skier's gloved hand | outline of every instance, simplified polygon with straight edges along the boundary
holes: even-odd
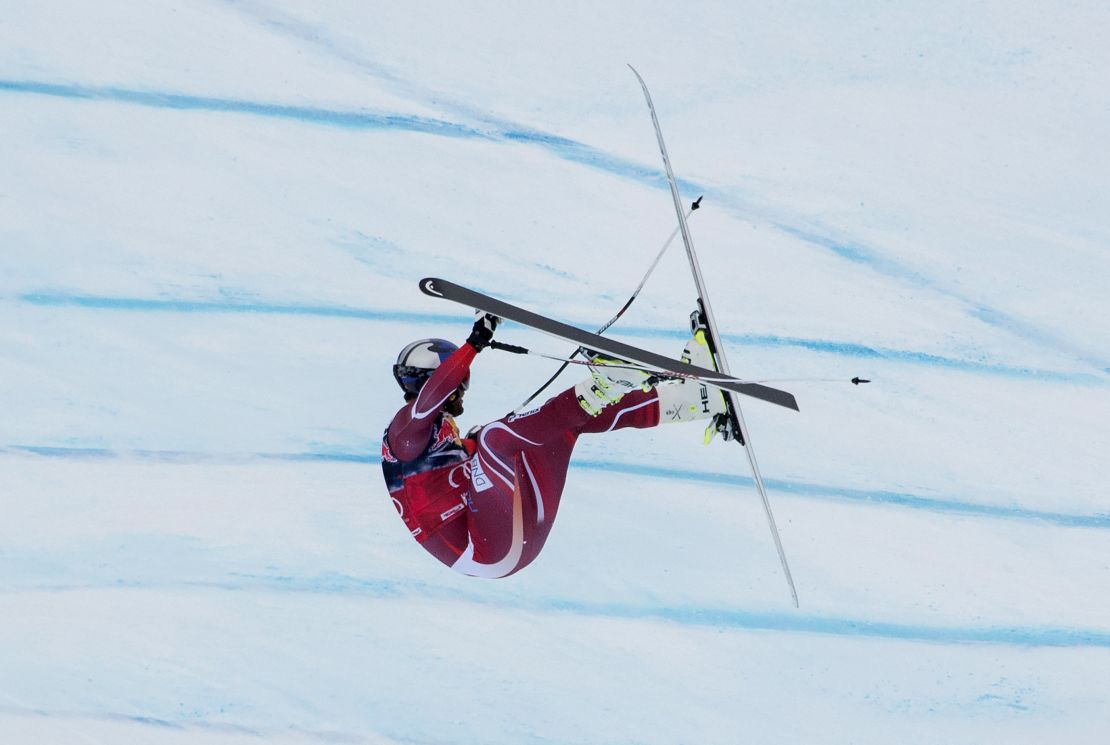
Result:
[[[501,321],[500,317],[478,310],[476,313],[476,320],[473,326],[471,333],[466,342],[472,345],[479,352],[488,347],[493,337],[494,332]]]

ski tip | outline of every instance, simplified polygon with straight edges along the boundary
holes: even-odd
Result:
[[[443,281],[434,277],[427,277],[419,280],[419,286],[422,292],[425,294],[436,297],[443,297],[443,294],[437,289],[437,285]]]

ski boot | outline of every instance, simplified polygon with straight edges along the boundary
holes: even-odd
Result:
[[[606,407],[619,401],[626,394],[634,390],[650,390],[658,380],[649,373],[636,367],[625,361],[583,348],[582,353],[588,362],[592,377],[575,385],[575,392],[580,406],[592,416],[596,416]]]
[[[678,422],[708,419],[703,442],[707,444],[719,433],[725,441],[740,437],[735,431],[728,410],[728,404],[723,392],[698,380],[682,379],[657,386],[661,422]],[[683,362],[706,369],[717,370],[709,344],[708,330],[703,313],[696,310],[690,316],[692,339],[686,344],[681,358]]]

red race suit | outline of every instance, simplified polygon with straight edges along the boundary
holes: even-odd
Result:
[[[633,391],[592,418],[579,404],[573,388],[564,391],[533,410],[507,416],[483,426],[473,437],[461,438],[453,418],[443,410],[466,378],[477,351],[469,344],[464,344],[437,368],[416,397],[397,412],[383,437],[381,461],[387,487],[397,510],[415,540],[437,559],[463,574],[491,578],[507,576],[530,564],[541,551],[557,513],[573,448],[579,435],[629,427],[646,428],[659,424],[659,408],[655,391]]]

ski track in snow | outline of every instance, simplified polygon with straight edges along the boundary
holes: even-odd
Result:
[[[934,497],[898,491],[850,488],[765,477],[764,482],[772,492],[807,499],[899,507],[930,512],[996,519],[1030,521],[1072,528],[1110,529],[1110,514],[1074,514],[977,503],[954,497]],[[233,453],[207,453],[161,450],[118,450],[107,448],[68,447],[13,444],[6,446],[9,451],[63,459],[105,459],[128,458],[154,462],[187,464],[198,463],[239,463],[252,460],[358,463],[379,466],[380,457],[369,453],[380,451],[380,442],[368,443],[367,452]],[[572,469],[597,470],[686,483],[705,483],[753,486],[753,479],[745,475],[602,460],[580,457],[571,462]]]
[[[268,302],[235,302],[204,300],[127,298],[43,291],[20,294],[17,299],[31,305],[54,307],[74,306],[83,308],[133,312],[267,314],[354,319],[385,323],[402,322],[433,326],[454,324],[460,322],[460,315],[362,308],[346,306]],[[765,335],[724,333],[723,338],[733,344],[772,348],[793,347],[850,358],[879,359],[929,367],[951,369],[972,373],[1057,383],[1099,386],[1110,384],[1110,379],[1091,373],[1059,371],[973,361],[909,350],[869,346],[851,342]],[[652,327],[620,326],[619,333],[631,337],[682,340],[686,338],[685,331]],[[590,322],[570,320],[570,324],[585,328],[591,326]]]
[[[999,625],[995,626],[955,626],[899,623],[801,613],[756,611],[685,603],[680,606],[648,606],[636,604],[596,602],[554,597],[526,598],[494,598],[489,595],[384,578],[359,577],[330,572],[316,576],[307,576],[230,573],[220,580],[181,580],[151,581],[127,579],[0,588],[2,592],[38,592],[59,593],[92,590],[205,590],[250,593],[259,592],[320,594],[390,600],[414,597],[430,600],[460,602],[496,610],[546,614],[568,613],[583,617],[668,623],[721,629],[826,635],[954,645],[985,644],[1025,647],[1087,647],[1110,648],[1110,631],[1069,627]]]
[[[87,86],[24,80],[0,80],[0,92],[42,95],[78,100],[105,101],[164,109],[224,113],[283,119],[301,123],[354,129],[407,131],[429,135],[521,143],[542,147],[557,157],[660,189],[669,189],[663,172],[608,154],[580,142],[484,116],[481,122],[490,129],[481,129],[451,121],[383,112],[350,111],[259,102],[241,99],[209,97],[166,91],[147,91],[114,86]],[[1051,333],[1000,309],[992,308],[861,243],[837,239],[812,228],[764,217],[773,227],[800,240],[830,252],[843,259],[912,286],[928,288],[967,305],[969,316],[1043,347],[1075,357],[1103,374],[1110,368],[1110,360],[1061,339]],[[735,213],[750,214],[750,208],[725,191],[713,189],[679,178],[679,186],[684,192],[705,194]],[[432,96],[424,102],[445,108],[444,99]]]
[[[239,741],[246,740],[284,741],[283,735],[334,743],[386,742],[380,738],[370,739],[361,734],[287,727],[276,729],[267,729],[228,722],[207,722],[195,719],[187,721],[173,721],[156,717],[108,711],[79,711],[36,708],[24,705],[18,699],[7,697],[14,705],[0,706],[0,715],[30,719],[47,719],[71,727],[72,737],[71,742],[87,742],[101,745],[111,741],[99,739],[87,733],[87,723],[91,722],[135,726],[152,735],[156,733],[175,733],[200,737],[213,736],[234,737]]]
[[[112,86],[88,86],[30,81],[0,80],[0,91],[42,95],[76,100],[105,101],[172,110],[239,114],[290,120],[303,123],[362,130],[386,129],[465,138],[493,138],[483,132],[457,123],[421,117],[366,111],[350,111],[257,102],[247,100],[198,96],[166,91],[148,91]]]

